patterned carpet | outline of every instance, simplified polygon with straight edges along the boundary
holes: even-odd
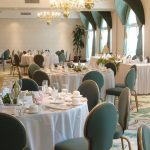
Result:
[[[138,96],[139,106],[139,111],[137,114],[135,104],[134,97],[132,97],[131,105],[130,120],[129,124],[129,128],[125,133],[124,135],[129,138],[131,143],[132,149],[133,150],[137,150],[137,130],[140,125],[145,124],[149,126],[150,128],[150,95],[141,95],[143,96]],[[0,87],[5,84],[9,84],[11,80],[18,79],[18,75],[16,73],[15,76],[10,75],[9,71],[5,71],[5,72],[0,71]],[[113,148],[112,146],[111,150],[122,150],[121,144],[120,140],[114,140],[113,143]],[[125,144],[125,150],[128,150],[128,147],[126,142],[124,142]]]

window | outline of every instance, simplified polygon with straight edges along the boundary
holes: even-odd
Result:
[[[93,39],[93,29],[91,24],[89,22],[88,27],[87,39],[86,50],[87,50],[86,53],[86,57],[87,61],[89,61],[91,57],[92,53]]]
[[[100,49],[101,53],[107,44],[108,38],[108,29],[106,21],[103,19],[102,20],[102,21],[100,29],[100,47],[99,45]]]
[[[126,36],[125,34],[126,42],[127,42],[126,45],[126,53],[127,57],[129,55],[133,56],[136,55],[137,42],[138,40],[139,28],[137,22],[135,13],[131,10],[130,10],[127,22],[126,29]]]

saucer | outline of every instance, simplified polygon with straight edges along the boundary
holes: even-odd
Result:
[[[36,114],[40,112],[36,111],[32,111],[26,110],[25,113],[30,114]]]
[[[74,106],[78,106],[82,104],[81,102],[79,103],[73,104],[73,103],[70,105]]]
[[[82,96],[83,95],[74,96],[73,94],[72,98],[81,98]]]
[[[64,102],[60,101],[50,101],[51,104],[62,104]]]

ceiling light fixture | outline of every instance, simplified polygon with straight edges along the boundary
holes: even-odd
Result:
[[[61,16],[61,12],[55,11],[43,11],[45,12],[41,12],[37,13],[37,16],[41,19],[47,22],[48,25],[50,25],[53,20],[59,18]]]
[[[50,6],[50,8],[58,9],[63,11],[63,15],[64,17],[68,17],[70,13],[70,11],[79,11],[86,8],[88,9],[92,9],[94,6],[94,0],[49,0]]]

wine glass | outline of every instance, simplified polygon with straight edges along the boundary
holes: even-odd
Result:
[[[42,85],[42,91],[45,93],[47,91],[48,85],[48,80],[43,80]]]
[[[58,82],[54,83],[53,82],[52,90],[53,88],[52,95],[52,96],[55,101],[58,95],[59,87],[59,86]]]

